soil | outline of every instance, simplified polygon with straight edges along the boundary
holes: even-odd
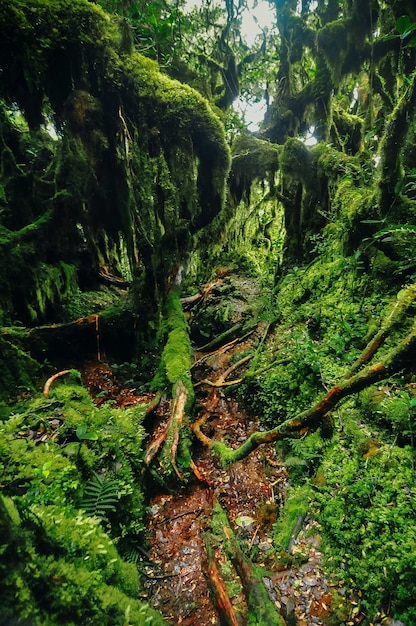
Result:
[[[144,589],[142,595],[150,600],[163,614],[168,624],[205,626],[221,624],[210,593],[205,540],[214,500],[218,500],[225,511],[245,553],[264,569],[263,581],[271,598],[282,613],[298,626],[323,625],[322,619],[332,614],[330,586],[323,573],[319,549],[319,536],[312,522],[306,519],[284,564],[273,550],[272,527],[285,500],[288,478],[284,465],[278,459],[273,445],[260,447],[244,460],[223,469],[207,447],[197,444],[194,450],[193,459],[203,479],[190,486],[181,494],[159,494],[151,499],[148,518],[148,546],[150,561],[143,579]],[[240,444],[253,432],[260,429],[259,418],[251,415],[223,389],[205,385],[198,386],[198,417],[209,412],[209,417],[204,428],[208,437],[225,441],[231,446]],[[255,333],[245,342],[231,345],[229,349],[211,355],[195,354],[195,362],[200,364],[194,369],[195,382],[205,379],[216,380],[233,362],[238,361],[238,352],[245,353],[255,339]],[[247,623],[245,594],[240,584],[233,584],[235,573],[229,572],[228,589],[238,623],[242,626]],[[223,570],[229,566],[220,544],[215,544],[215,560]],[[243,372],[234,371],[236,377]]]
[[[146,556],[139,565],[142,583],[140,596],[148,601],[163,614],[167,624],[187,626],[219,626],[224,623],[247,624],[247,608],[245,591],[224,552],[220,540],[213,543],[214,560],[226,581],[227,591],[235,616],[235,623],[220,617],[210,578],[206,543],[214,502],[218,501],[223,508],[243,550],[256,566],[264,569],[263,583],[269,595],[288,625],[308,626],[340,623],[333,618],[335,597],[338,609],[344,604],[345,623],[356,624],[363,620],[356,604],[343,598],[344,591],[327,581],[322,564],[322,556],[319,550],[319,530],[312,519],[305,518],[292,538],[290,553],[275,554],[272,538],[273,525],[285,500],[289,474],[277,457],[273,444],[260,447],[244,460],[224,468],[208,448],[196,441],[193,451],[196,479],[190,484],[185,485],[175,493],[161,493],[159,488],[149,498]],[[255,343],[265,330],[260,327],[242,342],[233,342],[211,354],[196,352],[193,373],[197,395],[197,417],[205,417],[204,431],[210,438],[227,442],[228,446],[237,446],[253,432],[261,429],[259,418],[250,414],[231,397],[226,387],[214,387],[199,381],[208,380],[215,381]],[[103,395],[107,401],[110,395],[122,406],[150,400],[152,395],[137,396],[134,391],[120,387],[115,381],[110,368],[103,363],[91,364],[84,369],[83,378],[99,404]],[[149,444],[169,418],[169,402],[159,404],[154,431],[149,436]],[[229,377],[238,380],[244,371],[237,369]]]

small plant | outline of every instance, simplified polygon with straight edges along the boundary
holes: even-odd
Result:
[[[118,485],[117,481],[100,476],[95,472],[93,477],[86,485],[83,497],[80,504],[80,508],[88,515],[97,517],[103,520],[107,518],[108,512],[115,510],[118,499]]]

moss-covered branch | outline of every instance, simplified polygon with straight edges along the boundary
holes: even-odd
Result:
[[[360,356],[352,365],[345,378],[351,378],[354,373],[364,364],[370,361],[394,325],[398,323],[413,304],[416,297],[416,283],[399,292],[396,303],[381,325],[380,329],[363,350]]]
[[[258,570],[242,550],[236,537],[229,523],[227,516],[217,501],[214,505],[213,510],[219,522],[224,539],[224,548],[234,567],[241,581],[247,601],[248,615],[247,623],[259,626],[285,626],[285,622],[276,609],[275,605],[271,600],[263,583],[264,570]]]
[[[229,448],[226,444],[210,440],[210,448],[221,457],[222,462],[226,464],[236,462],[244,458],[261,445],[288,438],[296,438],[312,430],[316,430],[322,423],[327,413],[331,410],[344,398],[360,391],[368,386],[388,377],[402,367],[416,345],[416,323],[411,332],[379,362],[348,378],[343,379],[326,393],[324,397],[310,408],[287,420],[270,430],[263,432],[255,432],[240,446],[235,449]],[[208,438],[204,435],[202,439],[199,435],[198,430],[194,425],[194,434],[206,444]]]

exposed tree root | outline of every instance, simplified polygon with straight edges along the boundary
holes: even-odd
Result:
[[[71,370],[64,370],[55,374],[48,379],[45,384],[43,390],[43,394],[46,399],[49,395],[50,388],[54,381],[59,378],[69,374],[71,373]]]
[[[207,379],[204,379],[195,384],[194,387],[196,387],[202,384],[206,384],[213,387],[222,387],[237,384],[242,381],[242,378],[236,379],[232,381],[224,381],[230,374],[252,358],[252,355],[247,355],[234,364],[229,368],[215,381],[211,381]]]
[[[241,581],[246,599],[249,613],[249,623],[261,624],[263,626],[286,626],[285,621],[278,612],[274,604],[270,598],[262,580],[264,572],[257,569],[241,549],[236,537],[229,524],[227,516],[218,503],[216,503],[215,508],[223,520],[222,529],[225,538],[224,547],[227,554],[233,564],[236,571]]]
[[[176,395],[172,403],[171,417],[162,432],[147,448],[144,461],[146,465],[149,465],[165,443],[170,440],[169,454],[171,465],[178,477],[182,480],[183,476],[178,469],[176,462],[176,458],[180,434],[180,430],[184,420],[186,403],[188,398],[188,391],[180,380],[177,385]]]
[[[171,448],[170,452],[171,456],[171,463],[177,475],[182,481],[183,477],[179,471],[176,464],[176,454],[178,449],[180,429],[184,420],[186,401],[187,403],[188,393],[182,381],[178,381],[176,396],[173,404],[172,415],[173,435]]]
[[[169,429],[171,423],[172,417],[171,417],[169,422],[162,432],[147,448],[144,460],[145,464],[148,466],[158,452],[163,443],[166,441]]]
[[[350,377],[346,377],[328,391],[323,398],[310,408],[285,421],[273,429],[266,431],[253,433],[242,445],[235,449],[230,448],[224,443],[215,441],[204,435],[200,429],[204,421],[195,422],[192,428],[195,435],[201,442],[210,447],[220,456],[223,463],[231,463],[241,460],[262,444],[270,443],[286,438],[298,438],[306,433],[317,429],[322,424],[327,413],[337,405],[340,400],[361,390],[372,384],[388,377],[401,368],[404,362],[415,348],[416,344],[416,323],[411,333],[397,346],[384,356],[383,360]]]
[[[191,428],[194,434],[198,440],[206,446],[210,448],[214,441],[202,432],[201,427],[205,424],[209,417],[211,413],[206,412],[197,420],[191,424]]]

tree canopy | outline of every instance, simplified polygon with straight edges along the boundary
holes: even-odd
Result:
[[[289,565],[302,570],[293,546],[301,525],[320,530],[326,567],[338,591],[322,596],[329,624],[370,624],[396,618],[409,625],[416,620],[415,477],[416,114],[416,8],[414,0],[152,0],[2,0],[0,7],[0,511],[0,609],[9,624],[162,624],[166,615],[136,594],[152,561],[144,545],[158,525],[148,522],[169,500],[202,494],[200,537],[202,565],[211,590],[213,619],[234,624],[292,623],[297,609],[277,600],[279,571]],[[250,517],[228,507],[233,464],[241,470],[253,459],[247,482],[263,484],[277,453],[284,464],[284,493],[278,503],[273,492]],[[264,120],[251,132],[237,105],[242,101],[264,105]],[[269,9],[270,23],[257,21],[257,36],[248,37],[245,25],[261,3]],[[182,564],[172,574],[155,576],[167,585],[182,584]],[[172,507],[173,521],[196,512]],[[187,598],[186,611],[196,620],[195,603]],[[244,598],[244,608],[236,615],[233,598]]]

